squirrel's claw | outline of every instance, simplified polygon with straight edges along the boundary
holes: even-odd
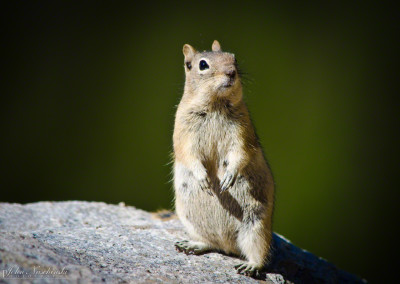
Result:
[[[248,263],[241,263],[233,267],[238,270],[237,271],[238,274],[241,274],[246,276],[255,277],[257,278],[260,277],[260,271],[258,267],[252,264]]]
[[[234,184],[236,177],[237,176],[229,172],[226,172],[220,183],[220,191],[223,192],[224,192],[230,187]]]
[[[199,183],[200,187],[203,191],[210,188],[210,184],[211,184],[209,177],[206,177],[206,178],[199,180]]]

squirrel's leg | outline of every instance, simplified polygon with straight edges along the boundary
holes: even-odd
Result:
[[[256,222],[245,225],[239,232],[238,239],[238,243],[242,253],[248,261],[235,266],[238,273],[249,276],[259,276],[259,272],[262,270],[267,259],[271,243],[272,237],[271,232],[265,232],[265,227],[260,219]]]

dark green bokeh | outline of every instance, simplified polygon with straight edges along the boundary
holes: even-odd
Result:
[[[182,93],[184,80],[182,46],[187,42],[199,49],[210,49],[213,39],[219,39],[223,49],[235,52],[242,69],[249,73],[244,80],[245,97],[277,182],[277,193],[274,228],[300,246],[374,282],[389,278],[386,261],[390,252],[391,233],[399,224],[394,218],[398,186],[397,180],[398,128],[396,90],[392,80],[397,47],[391,43],[398,28],[393,5],[361,2],[293,3],[269,5],[258,2],[201,3],[175,7],[167,3],[155,5],[153,1],[146,6],[101,4],[96,2],[54,4],[50,5],[26,3],[2,8],[5,34],[3,60],[3,77],[1,105],[1,201],[25,203],[42,200],[91,200],[116,203],[121,201],[148,210],[171,208],[173,196],[169,164],[175,107]]]

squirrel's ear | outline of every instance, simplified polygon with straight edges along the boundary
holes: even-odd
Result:
[[[190,62],[193,58],[196,52],[196,51],[191,45],[187,44],[186,43],[183,47],[183,53],[185,57],[185,62]]]
[[[216,52],[221,51],[221,47],[219,42],[216,40],[215,39],[212,45],[212,51]]]

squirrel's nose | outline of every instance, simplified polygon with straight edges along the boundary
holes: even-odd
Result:
[[[235,70],[231,70],[227,72],[226,71],[226,75],[232,79],[234,79],[236,75],[236,71]]]

